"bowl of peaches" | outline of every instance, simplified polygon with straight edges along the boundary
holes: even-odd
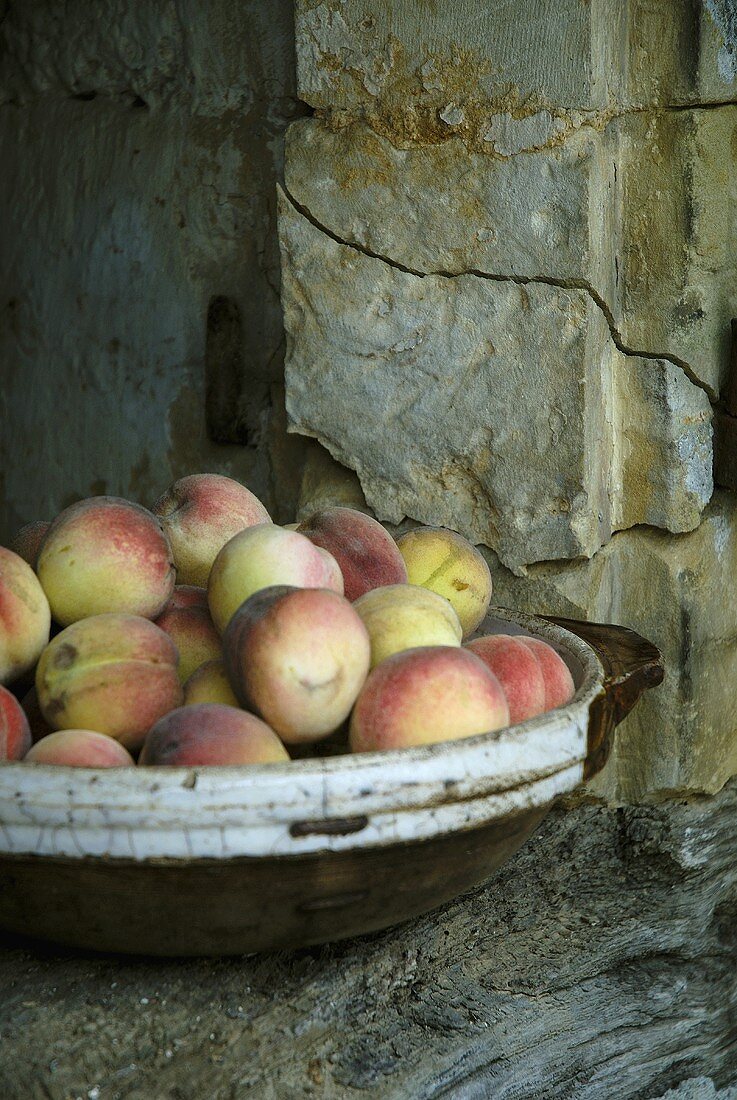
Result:
[[[167,955],[231,954],[307,945],[378,930],[432,909],[487,878],[528,839],[553,802],[595,775],[606,762],[615,728],[644,691],[662,680],[661,656],[651,644],[625,628],[518,614],[492,606],[492,577],[480,551],[455,531],[417,526],[396,539],[373,517],[353,508],[327,507],[290,526],[278,526],[248,488],[220,474],[184,476],[149,507],[101,495],[74,503],[52,520],[24,526],[0,559],[0,928],[92,950]]]

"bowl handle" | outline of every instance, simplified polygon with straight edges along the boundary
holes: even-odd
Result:
[[[630,629],[609,624],[602,624],[550,616],[540,616],[577,635],[595,650],[604,668],[604,682],[602,692],[592,703],[589,714],[587,755],[584,767],[584,779],[588,780],[604,766],[610,753],[614,729],[629,713],[642,694],[647,690],[660,684],[664,677],[663,657],[657,647]]]

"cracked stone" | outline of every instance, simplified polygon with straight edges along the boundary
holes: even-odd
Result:
[[[538,278],[590,289],[606,307],[622,350],[674,358],[713,396],[720,392],[728,370],[730,319],[737,314],[737,223],[731,214],[737,204],[737,170],[724,152],[737,142],[737,107],[726,106],[713,110],[638,113],[614,120],[602,131],[572,121],[557,145],[500,159],[468,150],[459,135],[437,144],[398,148],[362,121],[335,128],[314,117],[291,126],[287,137],[286,179],[290,194],[338,237],[418,272],[477,272],[500,277]]]
[[[282,196],[280,214],[283,273],[282,296],[288,340],[286,387],[290,430],[318,439],[337,461],[357,472],[368,505],[379,518],[396,524],[406,515],[424,523],[445,525],[495,550],[506,567],[519,572],[534,561],[592,556],[620,526],[648,523],[683,532],[695,527],[711,494],[711,414],[707,396],[670,362],[624,355],[614,345],[605,316],[588,291],[534,282],[523,285],[471,275],[419,277],[332,240]]]
[[[516,578],[489,554],[496,604],[529,612],[609,622],[630,627],[657,644],[664,656],[666,673],[663,685],[645,694],[631,714],[618,729],[610,762],[591,785],[591,792],[613,803],[635,802],[692,792],[716,792],[737,770],[737,602],[731,598],[737,566],[737,498],[719,490],[705,512],[700,526],[692,532],[675,537],[645,527],[617,534],[590,562],[544,563],[530,567],[525,578]]]

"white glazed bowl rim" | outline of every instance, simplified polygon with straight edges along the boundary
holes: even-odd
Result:
[[[573,700],[566,706],[496,732],[409,749],[345,755],[264,766],[232,767],[162,767],[97,769],[15,764],[0,766],[0,852],[51,857],[150,860],[232,859],[236,857],[293,856],[316,851],[340,851],[427,839],[545,806],[583,781],[590,705],[603,691],[604,669],[594,648],[570,631],[541,619],[502,609],[492,609],[478,632],[528,633],[545,639],[559,651],[571,669],[577,689]]]

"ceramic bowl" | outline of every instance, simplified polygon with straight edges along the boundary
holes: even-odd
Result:
[[[531,633],[553,644],[570,667],[577,691],[571,704],[504,730],[422,748],[297,760],[288,764],[253,767],[90,769],[14,764],[0,766],[0,926],[11,931],[86,948],[120,952],[169,955],[232,954],[313,944],[381,929],[434,908],[488,877],[528,838],[556,798],[572,791],[604,765],[614,729],[644,690],[663,679],[659,651],[632,632],[619,627],[530,617],[495,609],[477,632]]]

